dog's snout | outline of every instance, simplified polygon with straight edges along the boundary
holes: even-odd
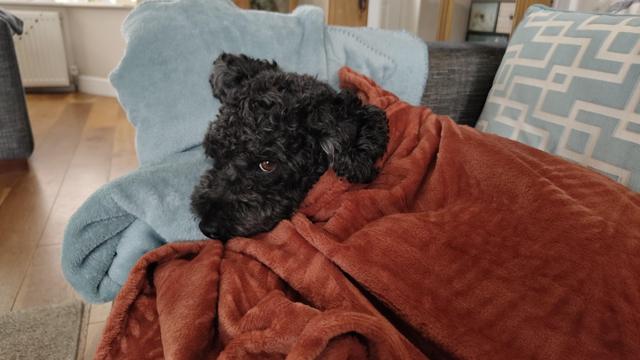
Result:
[[[202,220],[199,224],[199,228],[202,234],[211,239],[215,239],[219,240],[224,241],[228,240],[229,236],[225,235],[223,231],[221,231],[214,226]]]
[[[203,235],[210,238],[215,239],[217,234],[215,232],[213,229],[211,229],[209,225],[203,221],[202,220],[199,224],[199,228]]]

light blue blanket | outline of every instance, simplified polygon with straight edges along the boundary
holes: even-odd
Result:
[[[383,86],[411,103],[418,104],[427,78],[427,47],[422,41],[406,33],[362,28],[329,27],[324,24],[324,15],[319,8],[305,6],[297,8],[292,15],[240,10],[228,0],[150,0],[139,5],[123,23],[123,32],[127,45],[125,56],[110,77],[129,119],[136,128],[136,144],[141,167],[130,174],[107,184],[90,197],[71,219],[66,230],[63,246],[62,265],[66,278],[85,299],[92,302],[106,302],[114,298],[137,259],[145,253],[167,242],[202,239],[195,220],[189,209],[189,196],[203,170],[211,164],[203,157],[200,144],[208,123],[215,118],[219,103],[212,96],[208,81],[212,62],[221,52],[244,53],[258,58],[275,59],[284,70],[312,74],[336,87],[338,83],[337,72],[341,66],[346,65],[373,78]]]

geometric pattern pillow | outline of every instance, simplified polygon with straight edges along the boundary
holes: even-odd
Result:
[[[535,5],[529,8],[527,15],[512,36],[477,126],[479,130],[500,135],[557,155],[597,171],[640,192],[640,16],[591,14],[559,11],[547,7]]]

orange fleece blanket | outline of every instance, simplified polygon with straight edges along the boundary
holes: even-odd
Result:
[[[391,138],[377,179],[368,186],[348,184],[329,170],[311,190],[298,213],[269,232],[252,238],[234,238],[224,246],[218,241],[183,242],[164,245],[140,259],[114,303],[96,359],[279,359],[355,359],[366,358],[389,359],[451,358],[472,359],[640,359],[640,196],[600,175],[524,145],[455,124],[451,119],[433,114],[429,108],[411,106],[378,87],[370,80],[344,67],[340,73],[342,86],[356,89],[364,100],[387,111]]]

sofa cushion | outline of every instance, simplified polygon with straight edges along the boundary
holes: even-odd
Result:
[[[532,6],[511,39],[477,126],[481,130],[493,133],[519,141],[586,166],[640,192],[640,17],[558,11],[544,6]]]

